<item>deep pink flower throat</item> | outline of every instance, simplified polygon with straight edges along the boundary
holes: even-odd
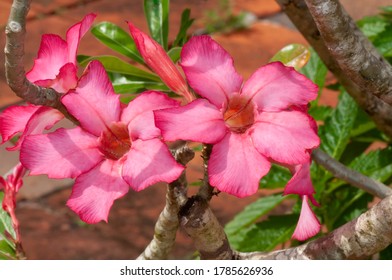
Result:
[[[232,132],[237,133],[243,133],[254,124],[254,106],[252,102],[246,97],[238,95],[233,95],[230,99],[225,112],[224,113],[224,120],[226,124]]]
[[[107,130],[103,131],[101,135],[98,140],[100,144],[99,149],[107,158],[115,160],[119,159],[130,150],[131,146],[131,140],[129,136],[128,127],[123,123],[119,122],[117,123],[113,123]]]

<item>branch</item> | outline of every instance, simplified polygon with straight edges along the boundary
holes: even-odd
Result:
[[[267,253],[259,252],[242,253],[238,252],[234,252],[234,259],[240,259],[254,260],[269,259],[285,260],[292,259],[296,260],[303,259],[362,259],[370,257],[382,250],[392,243],[392,196],[388,196],[379,203],[353,221],[349,222],[325,236],[297,247]]]
[[[207,201],[210,201],[212,197],[214,194],[214,188],[210,185],[209,181],[208,168],[208,161],[209,161],[212,150],[212,145],[210,144],[203,144],[202,154],[203,162],[204,173],[203,178],[203,184],[200,188],[197,195],[201,197]]]
[[[372,88],[377,87],[376,80],[368,80],[359,84],[355,81],[359,78],[356,76],[361,76],[364,81],[365,77],[361,75],[369,70],[363,69],[363,73],[349,72],[343,69],[335,57],[335,53],[330,52],[330,45],[326,43],[321,35],[319,30],[304,0],[276,0],[284,11],[302,34],[317,52],[325,64],[347,91],[356,101],[371,117],[379,129],[392,139],[392,107],[380,98],[373,94]],[[364,58],[360,55],[375,57],[379,57],[379,55],[371,44],[355,26],[350,18],[344,13],[345,19],[352,22],[348,24],[354,34],[352,40],[356,37],[355,44],[364,44],[363,48],[367,50],[365,54],[356,52],[355,57],[363,61]],[[374,64],[378,66],[371,71],[381,71],[385,74],[390,72],[390,70],[384,70],[379,66],[385,64],[386,69],[392,67],[381,58],[381,62]],[[346,37],[333,36],[339,42],[346,41]],[[384,87],[386,87],[386,82],[382,80]],[[338,28],[338,26],[332,22],[332,25]],[[381,94],[381,88],[376,91]],[[350,53],[352,54],[350,45]],[[336,50],[336,46],[333,48]]]
[[[207,200],[204,199],[199,196],[194,196],[188,200],[186,204],[181,208],[179,213],[181,226],[192,239],[196,248],[200,254],[201,259],[227,260],[232,259],[233,253],[224,230],[210,208]]]
[[[364,175],[358,172],[348,168],[343,164],[337,161],[326,153],[319,149],[314,149],[312,155],[314,161],[323,167],[334,175],[334,177],[341,179],[377,197],[384,198],[392,194],[392,189],[387,186]]]
[[[30,5],[31,0],[14,0],[12,5],[8,22],[5,29],[6,36],[5,57],[5,71],[7,82],[11,89],[20,97],[26,101],[33,104],[47,106],[55,108],[62,112],[65,116],[69,117],[68,112],[60,101],[61,94],[50,88],[46,88],[38,86],[27,80],[24,68],[24,42],[26,30],[26,18]]]
[[[171,251],[174,245],[177,230],[179,226],[178,212],[180,207],[186,202],[187,183],[185,173],[185,169],[180,177],[176,180],[168,185],[166,197],[166,204],[157,221],[155,227],[153,239],[143,252],[137,259],[139,260],[166,259]],[[173,155],[178,162],[184,165],[194,158],[194,151],[184,145],[173,150]]]

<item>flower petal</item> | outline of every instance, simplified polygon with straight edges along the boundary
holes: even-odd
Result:
[[[120,176],[122,163],[118,161],[108,160],[104,160],[103,162],[87,172],[78,176],[73,187],[71,196],[67,202],[67,204],[73,211],[77,213],[82,220],[87,223],[97,223],[102,220],[107,222],[110,209],[114,201],[115,200],[123,196],[128,192],[129,188],[128,184]]]
[[[91,133],[98,136],[111,125],[112,122],[116,122],[119,120],[121,111],[119,96],[115,94],[111,83],[102,64],[98,61],[92,61],[87,67],[83,75],[80,79],[76,89],[63,96],[62,102],[70,113],[72,115],[79,120],[82,128]]]
[[[294,166],[292,169],[294,174],[285,187],[284,191],[284,195],[290,194],[305,195],[312,196],[315,192],[311,179],[310,174],[310,161],[306,162],[306,163]]]
[[[132,143],[132,147],[128,153],[127,158],[123,167],[123,173],[122,175],[125,181],[129,183],[134,190],[139,191],[145,189],[145,188],[158,182],[165,182],[169,183],[177,179],[185,168],[176,162],[169,151],[166,145],[158,139],[152,139],[147,141],[137,140]]]
[[[292,238],[294,238],[300,241],[303,241],[315,235],[320,231],[321,227],[319,222],[316,216],[313,212],[309,205],[308,200],[308,196],[304,195],[303,197],[302,195],[302,206],[299,220],[297,224],[297,226],[292,236]]]
[[[255,149],[249,136],[250,135],[244,134],[228,133],[222,141],[214,145],[211,154],[208,167],[210,184],[221,191],[240,197],[244,197],[256,193],[259,187],[259,182],[262,177],[268,173],[271,165],[269,161]]]
[[[181,62],[180,64],[183,69],[188,81],[190,85],[197,93],[206,98],[213,104],[219,108],[222,108],[232,94],[239,91],[243,81],[242,77],[235,70],[233,60],[229,54],[217,43],[210,36],[194,36],[185,44],[181,53]]]
[[[47,174],[49,178],[73,178],[97,165],[103,158],[97,147],[98,143],[97,138],[90,134],[83,131],[80,127],[68,130],[61,128],[54,132],[49,134],[39,135],[32,135],[27,137],[22,144],[20,159],[22,164],[31,171],[30,175]]]
[[[252,138],[255,146],[261,154],[283,164],[298,164],[307,162],[309,159],[308,149],[313,149],[319,145],[319,138],[312,127],[312,123],[309,116],[299,111],[282,111],[280,112],[263,112],[258,115],[256,119],[256,123],[253,125]]]
[[[73,65],[77,65],[76,56],[77,49],[80,40],[90,28],[93,23],[93,22],[96,17],[96,15],[92,13],[91,13],[87,15],[82,19],[83,20],[70,27],[68,30],[66,35],[68,47],[68,62],[75,64]]]
[[[153,91],[148,91],[141,94],[129,103],[127,107],[123,109],[121,117],[121,121],[126,124],[129,124],[128,129],[130,133],[132,140],[141,139],[145,140],[157,137],[161,135],[160,131],[155,125],[153,110],[163,109],[168,108],[177,107],[181,104],[179,102],[170,98],[165,94],[159,92]]]
[[[131,23],[128,22],[130,32],[134,40],[139,51],[145,62],[162,80],[168,87],[176,93],[184,96],[189,102],[194,99],[193,95],[189,92],[188,87],[184,79],[176,67],[163,48],[156,42],[146,34],[137,28]]]
[[[61,93],[66,93],[70,90],[75,88],[77,85],[78,80],[77,75],[77,69],[75,65],[71,63],[67,63],[59,70],[59,74],[57,75],[55,79],[39,80],[34,83],[38,85],[39,86],[50,88],[52,88],[58,92]]]
[[[64,65],[69,62],[68,59],[67,42],[63,40],[60,36],[51,34],[46,34],[42,36],[41,44],[38,53],[37,59],[35,59],[33,67],[26,75],[27,79],[32,82],[35,82],[41,80],[55,79],[59,72],[60,68]]]
[[[27,123],[23,132],[14,147],[7,148],[7,150],[15,150],[19,149],[25,138],[30,135],[40,134],[45,130],[49,129],[55,124],[59,121],[64,118],[63,114],[57,110],[49,107],[41,106],[31,117]]]
[[[32,116],[40,107],[35,105],[30,104],[26,106],[11,106],[4,110],[0,115],[0,134],[2,138],[1,145],[7,141],[12,138],[15,134],[23,132],[28,122]]]
[[[301,106],[302,105],[306,105],[317,97],[318,87],[313,82],[303,75],[295,71],[294,68],[285,66],[279,62],[272,62],[258,69],[249,79],[244,85],[241,93],[252,98],[257,105],[259,110],[268,111],[279,111],[283,109],[286,109],[293,105]]]
[[[154,112],[156,125],[161,131],[165,141],[174,141],[180,139],[213,144],[222,139],[228,130],[223,119],[222,113],[214,106],[204,99],[198,99],[185,106],[174,108],[159,110]]]

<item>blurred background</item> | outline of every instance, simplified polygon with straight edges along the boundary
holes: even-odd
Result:
[[[80,221],[76,215],[64,205],[71,193],[72,180],[48,180],[45,175],[25,178],[25,184],[19,193],[17,214],[20,221],[23,244],[28,259],[135,259],[151,240],[155,222],[164,205],[166,189],[163,183],[154,185],[139,193],[131,191],[124,197],[116,201],[110,213],[108,224],[102,222],[95,225],[88,225]],[[267,63],[274,54],[286,45],[293,43],[307,44],[305,40],[286,17],[275,0],[171,0],[170,5],[170,29],[169,38],[173,40],[178,30],[182,11],[187,8],[191,9],[191,16],[195,21],[190,31],[197,34],[208,32],[233,56],[237,70],[246,79],[258,68]],[[142,30],[147,31],[147,26],[143,11],[143,0],[33,0],[28,17],[25,47],[25,69],[29,70],[37,53],[42,34],[47,33],[54,33],[64,37],[67,29],[72,25],[82,19],[86,13],[95,12],[98,16],[95,22],[110,21],[127,30],[126,20],[131,21]],[[240,199],[221,193],[210,202],[213,210],[223,225],[229,221],[249,203],[272,191],[260,190],[258,194],[248,198]],[[377,14],[379,6],[392,4],[391,0],[340,0],[353,19],[359,19],[364,16]],[[21,100],[8,88],[4,74],[4,56],[0,55],[0,111],[13,104],[20,104]],[[192,258],[194,250],[190,239],[179,230],[175,247],[170,258],[175,259],[183,259]],[[87,34],[80,43],[79,54],[94,55],[110,54],[110,50],[95,39],[91,34]],[[18,162],[18,152],[8,152],[5,145],[0,146],[0,174],[4,174]],[[202,160],[197,153],[187,168],[188,183],[196,182],[202,178]],[[12,0],[0,0],[0,28],[4,30]],[[336,101],[336,93],[325,91],[321,98],[321,102],[327,105],[334,105]],[[283,212],[290,209],[291,205],[282,204],[276,211]],[[0,45],[5,46],[5,34],[0,35]]]

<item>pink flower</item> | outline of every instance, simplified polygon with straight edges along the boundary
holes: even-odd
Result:
[[[46,87],[50,87],[61,93],[65,93],[69,90],[76,87],[77,83],[77,69],[76,54],[80,39],[81,39],[91,26],[96,16],[95,14],[89,14],[84,17],[82,21],[77,23],[67,30],[66,40],[63,40],[60,36],[52,34],[46,34],[42,36],[41,44],[38,53],[37,59],[35,59],[33,68],[26,74],[28,80],[40,86]]]
[[[167,147],[160,139],[160,130],[154,126],[154,118],[152,110],[179,106],[178,102],[159,92],[147,92],[142,94],[124,108],[119,101],[120,96],[116,95],[103,67],[98,61],[93,61],[88,66],[79,81],[76,89],[71,91],[62,98],[63,103],[71,114],[80,122],[80,126],[72,129],[65,129],[61,128],[52,133],[41,135],[29,135],[22,144],[21,155],[21,163],[31,170],[31,175],[46,174],[51,178],[76,178],[72,193],[67,205],[80,216],[83,221],[90,223],[95,223],[103,220],[107,221],[109,211],[114,201],[127,193],[130,185],[134,190],[139,191],[157,182],[171,182],[178,178],[184,168],[175,161]]]
[[[310,160],[303,164],[298,165],[290,167],[291,172],[293,173],[293,176],[285,187],[284,192],[285,195],[290,194],[295,194],[299,195],[302,199],[302,206],[301,210],[300,217],[295,230],[292,237],[298,240],[303,241],[315,235],[320,231],[321,227],[320,223],[315,215],[312,210],[308,202],[309,198],[315,206],[319,206],[319,205],[313,196],[315,192],[310,176]]]
[[[161,45],[154,41],[154,40],[130,23],[128,23],[130,30],[132,36],[140,53],[144,60],[147,65],[155,72],[170,89],[174,92],[185,97],[188,102],[192,101],[194,98],[193,94],[189,91],[188,87],[184,79]]]
[[[40,86],[53,88],[60,93],[66,93],[71,89],[76,87],[77,83],[76,51],[80,40],[91,26],[96,15],[90,14],[84,17],[82,21],[72,26],[67,32],[66,41],[57,35],[49,34],[43,35],[37,58],[32,69],[26,75],[30,81]],[[49,129],[64,117],[62,113],[52,108],[29,104],[26,106],[11,106],[1,113],[0,118],[0,134],[2,137],[2,144],[18,133],[22,133],[17,143],[12,147],[6,148],[9,150],[15,150],[19,149],[21,144],[26,136],[40,133],[45,129]]]
[[[220,45],[207,36],[192,37],[183,48],[181,55],[181,66],[191,87],[204,99],[198,99],[185,106],[155,111],[156,126],[161,129],[165,141],[172,141],[180,139],[213,144],[208,168],[210,183],[221,191],[240,197],[244,197],[255,193],[258,189],[260,179],[270,170],[270,162],[292,165],[309,162],[309,150],[319,146],[319,138],[312,127],[313,123],[308,114],[295,108],[306,106],[308,102],[316,98],[318,87],[304,76],[278,62],[271,63],[260,68],[244,83],[242,78],[235,70],[232,58]]]

